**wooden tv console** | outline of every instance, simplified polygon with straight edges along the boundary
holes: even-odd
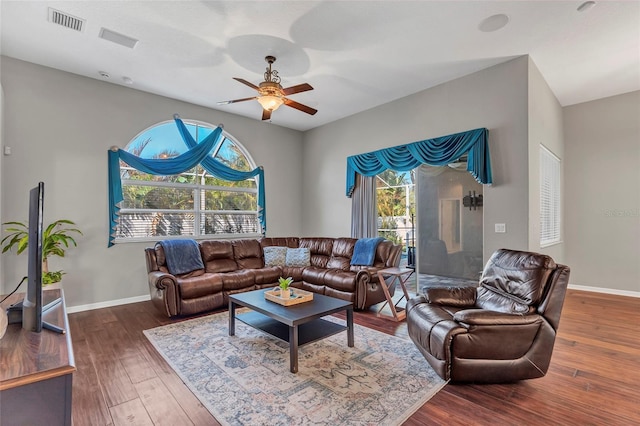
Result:
[[[72,379],[72,373],[76,370],[62,289],[43,290],[43,303],[48,303],[59,297],[63,298],[62,302],[56,305],[43,315],[43,319],[66,330],[64,335],[44,329],[39,333],[23,330],[20,324],[9,324],[4,336],[0,341],[0,400],[2,407],[0,411],[0,426],[22,424],[71,425]],[[24,294],[14,294],[2,304],[2,309],[6,309],[10,304],[22,301]]]

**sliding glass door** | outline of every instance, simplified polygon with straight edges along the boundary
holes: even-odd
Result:
[[[461,162],[442,167],[420,166],[417,170],[417,236],[417,264],[419,273],[444,277],[477,279],[482,269],[482,246],[483,228],[482,187],[466,170],[466,163]]]

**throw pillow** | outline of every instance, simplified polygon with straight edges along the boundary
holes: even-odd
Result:
[[[286,257],[287,253],[287,247],[273,246],[263,248],[265,267],[285,266]]]
[[[288,248],[286,253],[286,257],[285,266],[295,267],[299,267],[310,266],[310,252],[308,248],[295,248],[297,249]]]

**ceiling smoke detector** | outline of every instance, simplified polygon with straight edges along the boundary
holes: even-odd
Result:
[[[48,21],[76,31],[82,32],[84,28],[84,24],[86,20],[73,16],[61,11],[49,7],[48,12]]]

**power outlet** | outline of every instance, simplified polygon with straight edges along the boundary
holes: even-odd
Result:
[[[506,233],[506,224],[502,223],[496,223],[495,226],[495,233]]]

